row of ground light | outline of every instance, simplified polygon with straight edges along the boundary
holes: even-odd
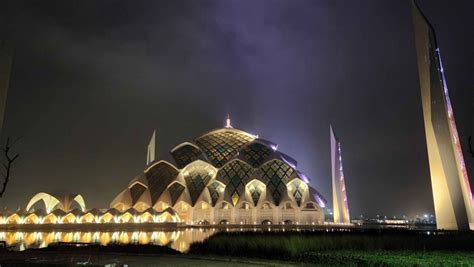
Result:
[[[44,210],[39,210],[31,212],[23,211],[19,211],[4,215],[0,215],[0,223],[3,224],[83,224],[87,223],[91,224],[98,223],[177,223],[181,221],[179,217],[172,208],[168,208],[159,213],[153,209],[148,209],[142,212],[139,212],[133,208],[122,212],[112,208],[104,212],[97,209],[94,209],[84,212],[79,209],[74,209],[68,212],[58,209],[57,209],[47,214]]]

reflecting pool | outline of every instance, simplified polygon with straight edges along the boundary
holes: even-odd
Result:
[[[193,242],[199,242],[204,240],[216,233],[217,229],[195,229],[191,228],[182,230],[170,231],[93,231],[89,232],[75,231],[28,232],[22,231],[8,231],[0,232],[0,241],[5,241],[7,246],[19,251],[31,248],[42,248],[54,243],[63,242],[68,242],[87,243],[104,245],[113,244],[146,244],[168,246],[174,249],[185,253]]]

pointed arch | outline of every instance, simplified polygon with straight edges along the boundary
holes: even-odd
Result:
[[[253,172],[253,168],[247,163],[239,159],[233,159],[223,166],[219,171],[217,175],[216,180],[221,182],[226,185],[224,193],[224,198],[227,202],[231,203],[235,206],[240,200],[244,198],[245,190],[245,185],[252,180]]]
[[[147,190],[147,187],[141,183],[137,181],[134,184],[129,187],[130,194],[131,196],[132,204],[135,205],[137,201],[141,198],[142,194]]]
[[[71,202],[72,204],[72,202],[76,202],[80,207],[83,213],[84,212],[86,211],[86,206],[85,201],[81,194],[78,194],[76,195],[75,196]]]
[[[76,215],[72,213],[70,213],[66,214],[62,219],[61,222],[67,224],[72,224],[76,222]]]
[[[275,205],[272,203],[268,201],[266,201],[262,203],[261,209],[266,210],[270,210],[275,208]]]
[[[160,212],[170,207],[172,206],[167,203],[163,201],[159,201],[152,207],[156,210]]]
[[[217,208],[221,210],[231,210],[233,207],[232,203],[231,203],[227,201],[223,200],[219,202],[216,205]]]
[[[46,212],[49,213],[57,206],[60,206],[61,209],[65,209],[64,208],[59,199],[47,193],[43,192],[38,193],[32,197],[28,203],[26,210],[30,211],[33,206],[37,203],[41,201],[44,203]]]
[[[210,210],[212,206],[211,205],[211,204],[204,200],[199,200],[201,201],[198,201],[194,207],[195,210],[199,210],[206,211]]]
[[[14,214],[9,215],[6,220],[6,223],[9,224],[20,224],[22,220],[20,215],[17,213],[12,213]]]
[[[150,212],[152,211],[148,210],[146,211],[145,211],[139,215],[141,223],[152,223],[154,222],[155,212]]]
[[[50,213],[44,217],[42,221],[43,224],[53,224],[58,223],[58,218],[54,213]]]
[[[170,223],[175,222],[179,222],[180,220],[178,215],[174,213],[172,214],[167,210],[161,213],[161,214],[157,216],[159,222],[165,222]]]
[[[191,201],[191,206],[194,206],[206,187],[209,183],[209,182],[215,178],[217,171],[217,169],[210,164],[200,160],[198,160],[193,162],[184,168],[181,173],[186,183],[186,187],[190,195]]]
[[[269,193],[272,198],[274,203],[278,206],[282,200],[286,198],[288,194],[286,185],[291,179],[295,173],[295,170],[291,166],[284,162],[276,159],[267,162],[259,168],[259,177],[261,177],[266,184],[267,196]]]
[[[99,222],[102,223],[111,223],[115,222],[116,214],[112,214],[111,212],[107,212],[105,213],[101,216],[100,217]]]
[[[178,181],[174,181],[169,185],[167,189],[170,197],[171,202],[171,206],[175,204],[184,191],[186,187],[185,185]]]
[[[308,189],[309,189],[307,184],[302,180],[299,178],[294,178],[294,179],[287,183],[288,192],[292,195],[296,202],[298,206],[301,206],[302,200],[303,202],[304,197],[307,193]]]
[[[248,183],[247,182],[246,189],[250,196],[253,202],[254,206],[257,206],[262,194],[265,192],[266,187],[264,183],[257,179],[253,179],[253,180]]]
[[[238,206],[237,208],[240,210],[249,210],[253,207],[252,203],[251,203],[247,201],[242,201]]]
[[[24,217],[24,223],[27,224],[37,224],[41,221],[40,220],[39,216],[34,213],[32,213],[28,214],[28,215]]]
[[[225,189],[225,185],[221,182],[216,180],[213,181],[212,180],[208,186],[207,186],[212,203],[211,202],[212,206],[215,206],[220,197],[224,194]]]
[[[145,170],[145,174],[148,185],[151,200],[150,203],[155,203],[159,199],[166,189],[170,183],[172,183],[177,177],[179,173],[179,170],[169,162],[163,160],[162,159]]]
[[[206,159],[201,149],[197,146],[193,144],[188,142],[184,142],[172,149],[170,153],[171,153],[173,157],[179,168],[183,168],[189,164],[197,160],[201,160],[206,161]]]

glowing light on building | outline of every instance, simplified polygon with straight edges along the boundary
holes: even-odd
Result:
[[[332,171],[332,185],[333,199],[334,221],[336,223],[350,223],[350,216],[347,198],[346,192],[346,188],[344,178],[344,172],[343,168],[342,159],[341,143],[337,138],[333,130],[332,126],[330,126],[331,157]]]
[[[453,141],[455,144],[456,158],[459,164],[467,191],[471,202],[471,210],[473,205],[473,197],[470,185],[469,178],[465,164],[464,157],[462,151],[461,143],[459,141],[459,137],[455,121],[452,107],[449,95],[447,86],[443,67],[439,48],[437,48],[436,51],[439,62],[439,66],[444,90],[444,95],[447,107],[447,109],[449,124],[452,135]]]
[[[228,114],[226,119],[225,128],[233,128],[231,124],[231,122],[230,115]]]
[[[277,144],[256,137],[244,131],[233,128],[228,117],[224,128],[211,131],[197,138],[192,142],[185,142],[177,146],[170,151],[176,165],[164,160],[154,160],[154,153],[155,133],[153,134],[148,151],[147,164],[138,176],[134,177],[123,191],[113,199],[108,210],[88,209],[81,194],[70,194],[58,195],[41,192],[33,196],[28,203],[26,209],[0,216],[0,224],[56,224],[60,225],[99,224],[144,224],[157,223],[182,225],[207,224],[275,224],[299,222],[309,224],[323,224],[325,200],[309,183],[309,179],[296,168],[297,161],[277,150]],[[78,239],[77,235],[71,235],[69,240]],[[125,240],[129,240],[129,236],[120,236]],[[92,239],[92,235],[83,238]]]
[[[454,117],[453,109],[449,95],[439,49],[436,40],[435,32],[426,18],[413,1],[412,11],[414,26],[420,87],[421,91],[425,132],[428,154],[437,228],[449,230],[463,230],[474,229],[474,221],[473,198],[460,142]]]

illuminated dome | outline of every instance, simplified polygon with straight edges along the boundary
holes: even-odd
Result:
[[[285,223],[316,224],[324,222],[323,210],[325,203],[323,197],[310,185],[307,177],[296,169],[296,160],[277,150],[277,145],[241,130],[232,128],[229,118],[226,127],[209,132],[197,138],[192,142],[185,142],[178,145],[170,151],[175,163],[153,159],[146,167],[143,173],[134,178],[128,185],[111,203],[110,207],[123,211],[132,208],[140,212],[150,208],[159,211],[170,208],[177,212],[182,221],[188,224],[204,223],[209,224],[227,223],[236,224],[258,224],[265,223],[280,224]]]

